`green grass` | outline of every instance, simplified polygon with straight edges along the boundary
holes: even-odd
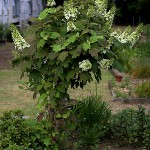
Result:
[[[35,110],[36,103],[37,102],[32,99],[32,92],[19,89],[19,85],[18,81],[20,80],[20,72],[17,70],[0,70],[0,113],[1,113],[6,110],[16,109],[20,109],[23,110],[26,115],[30,115],[31,116],[36,114],[36,108]]]

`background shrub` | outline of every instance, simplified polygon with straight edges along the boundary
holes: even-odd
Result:
[[[29,137],[31,129],[29,127],[27,123],[23,117],[23,113],[19,110],[14,111],[4,112],[2,116],[0,118],[0,149],[3,149],[14,146],[15,144],[15,147],[18,146],[22,147],[20,146],[28,147],[30,142],[30,138]]]
[[[113,139],[117,140],[117,142],[124,144],[129,144],[133,145],[133,144],[137,146],[141,146],[148,150],[150,148],[149,145],[150,133],[148,130],[150,130],[150,125],[149,121],[150,117],[149,113],[146,113],[144,108],[140,106],[139,107],[137,111],[132,109],[125,109],[113,116],[113,117],[110,123],[111,134]]]
[[[57,144],[55,144],[56,140],[58,143],[57,138],[58,140],[57,134],[58,133],[53,130],[51,123],[45,120],[40,121],[42,122],[37,122],[36,120],[30,119],[25,119],[24,120],[22,111],[18,110],[16,111],[12,111],[4,112],[2,116],[0,118],[0,149],[7,150],[32,150],[30,149],[39,150],[47,150],[52,149],[50,150],[57,149]]]

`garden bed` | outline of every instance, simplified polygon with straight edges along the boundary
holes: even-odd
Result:
[[[112,97],[112,101],[120,101],[126,103],[133,103],[150,104],[150,80],[142,79],[133,79],[125,78],[122,82],[118,82],[113,80],[108,81],[108,85],[111,92]]]

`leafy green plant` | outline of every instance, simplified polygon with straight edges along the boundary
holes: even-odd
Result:
[[[4,149],[8,147],[14,146],[14,145],[22,147],[22,146],[27,147],[29,146],[30,140],[29,135],[30,129],[27,124],[25,120],[24,118],[23,120],[23,113],[19,110],[14,111],[4,112],[2,116],[0,118],[0,149]]]
[[[106,135],[108,122],[111,115],[111,111],[107,103],[106,102],[101,100],[101,97],[94,96],[90,96],[82,100],[81,103],[78,104],[77,109],[78,115],[79,127],[80,139],[82,144],[88,146],[92,146],[96,145],[98,141]]]
[[[141,84],[135,89],[135,93],[139,96],[137,97],[144,98],[142,97],[149,98],[150,98],[150,83],[149,82],[145,82]]]
[[[149,148],[149,142],[148,138],[150,138],[149,129],[149,123],[150,115],[146,113],[144,108],[140,106],[139,106],[138,110],[129,109],[125,109],[113,116],[111,122],[110,121],[110,126],[112,138],[116,140],[120,143],[125,144],[133,144],[137,146],[141,147],[141,146],[148,150]]]

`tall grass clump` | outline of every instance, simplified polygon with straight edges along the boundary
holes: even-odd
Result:
[[[101,97],[93,96],[91,96],[84,99],[79,103],[77,107],[79,126],[78,126],[80,133],[80,144],[88,147],[89,148],[91,147],[89,146],[94,146],[96,150],[96,146],[99,140],[103,138],[106,135],[108,122],[111,116],[111,111],[107,103],[106,102],[101,100]]]

